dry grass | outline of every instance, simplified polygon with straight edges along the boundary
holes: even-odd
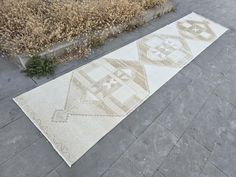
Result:
[[[0,0],[0,43],[1,45],[0,50],[11,54],[28,53],[34,53],[41,52],[52,44],[62,41],[69,41],[73,38],[82,34],[88,34],[95,30],[99,30],[120,24],[127,23],[133,19],[133,17],[137,17],[141,15],[144,10],[162,4],[168,0],[82,0],[18,0]]]

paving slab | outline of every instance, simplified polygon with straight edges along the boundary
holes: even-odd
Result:
[[[201,68],[202,72],[204,71],[207,72],[207,69],[213,70],[214,72],[214,69],[216,70],[217,68],[213,68],[211,65],[216,59],[215,59],[217,55],[219,55],[225,46],[223,45],[222,44],[222,38],[226,38],[225,35],[227,35],[228,31],[227,32],[227,33],[214,43],[212,45],[207,48],[206,52],[202,53],[198,56],[194,62],[195,63]]]
[[[107,40],[102,46],[98,48],[101,52],[102,51],[100,56],[106,55],[107,54],[121,47],[125,46],[125,45],[130,43],[148,34],[152,31],[157,30],[150,27],[149,23],[147,23],[131,32],[126,31],[120,34],[113,38]]]
[[[191,79],[193,83],[197,82],[198,84],[199,80],[201,82],[205,82],[204,85],[205,88],[208,93],[208,91],[212,92],[215,87],[222,83],[225,79],[225,75],[227,72],[228,74],[228,70],[225,71],[225,74],[218,70],[217,68],[220,66],[219,64],[216,66],[210,62],[208,64],[204,64],[207,66],[202,66],[200,65],[196,62],[192,62],[180,72],[182,74],[187,77]],[[202,57],[197,57],[197,59],[201,58]]]
[[[235,24],[231,22],[234,21],[235,17],[235,11],[232,10],[232,5],[236,4],[235,3],[235,1],[229,0],[216,1],[210,0],[201,0],[196,3],[196,1],[192,0],[185,0],[184,2],[180,0],[172,0],[176,5],[178,11],[182,11],[177,13],[187,13],[193,11],[208,17],[214,20],[219,20],[220,23],[225,26],[230,26],[228,27],[233,28],[235,27]],[[208,9],[214,9],[214,13],[213,14],[211,10]]]
[[[59,175],[63,177],[72,177],[76,176],[83,177],[93,177],[102,175],[106,170],[110,168],[110,167],[127,149],[135,140],[135,137],[131,134],[125,129],[119,125],[118,126],[102,139],[92,148],[78,161],[70,168],[67,164],[63,163],[59,166],[56,170]]]
[[[236,61],[234,56],[232,59],[232,60],[230,69],[228,71],[225,76],[226,78],[227,79],[233,82],[236,80]]]
[[[212,164],[209,162],[208,161],[204,168],[203,172],[201,173],[199,177],[227,177],[226,175]]]
[[[207,70],[202,68],[196,63],[192,62],[181,71],[180,73],[191,79],[192,83],[188,85],[188,86],[171,104],[158,118],[161,124],[167,128],[180,137],[189,125],[189,124],[200,109],[208,97],[214,90],[219,84],[224,84],[225,80],[224,76],[219,72],[213,68]]]
[[[214,147],[215,143],[220,136],[221,133],[227,130],[227,127],[229,123],[229,117],[233,109],[232,105],[226,101],[214,95],[212,95],[207,101],[206,103],[197,116],[193,121],[188,129],[187,133],[200,143],[205,146],[208,150],[212,151]]]
[[[104,177],[146,177],[144,176],[143,176],[142,172],[137,169],[130,160],[124,157],[123,157],[117,161],[104,175],[101,176]]]
[[[31,122],[27,117],[21,117],[21,118],[8,125],[1,129],[0,130],[0,164],[1,164],[19,152],[20,152],[32,144],[42,136],[40,132],[37,129]]]
[[[178,143],[173,149],[163,163],[159,169],[165,176],[170,177],[199,177],[199,176],[205,165],[210,154],[211,153],[204,148],[204,147],[199,144],[193,139],[190,137],[186,135],[184,135]]]
[[[227,130],[233,133],[234,134],[236,134],[236,110],[235,108],[232,112],[232,113],[229,118],[228,123]]]
[[[1,100],[0,101],[0,129],[13,121],[23,116],[24,114],[20,109],[14,102],[12,99],[12,98],[9,97]]]
[[[28,90],[32,89],[36,85],[33,81],[33,80],[28,77],[27,77],[22,73],[20,71],[18,67],[13,63],[12,63],[10,59],[5,57],[0,57],[0,100],[7,97],[11,96],[12,97],[17,95]]]
[[[191,81],[192,80],[186,77],[181,74],[177,74],[176,76],[169,81],[163,86],[140,106],[129,115],[121,124],[129,130],[134,136],[138,137],[164,110],[181,92],[183,90],[184,90]]]
[[[212,76],[210,77],[214,76],[213,74],[217,72],[222,74],[223,72],[224,76],[231,67],[236,65],[236,61],[235,60],[236,54],[235,49],[231,46],[236,44],[235,42],[231,42],[232,39],[236,40],[236,33],[233,31],[228,31],[228,32],[212,45],[210,46],[206,52],[200,54],[197,60],[193,61],[196,63],[200,66],[202,70],[207,71],[209,72],[207,73],[213,73]]]
[[[194,62],[192,62],[190,63],[179,72],[179,73],[192,80],[192,83],[194,80],[198,80],[204,77],[204,74],[202,70],[199,65],[198,65]]]
[[[161,124],[177,136],[181,137],[184,132],[204,104],[213,89],[213,88],[206,80],[202,79],[198,80],[193,80],[193,82],[186,87],[172,102],[162,113],[157,119],[160,123]]]
[[[166,177],[160,172],[158,171],[157,170],[153,176],[154,177]]]
[[[12,158],[0,166],[0,177],[44,177],[62,162],[62,160],[53,149],[47,140],[43,138],[41,138],[36,142],[29,147]]]
[[[195,2],[193,2],[188,0],[184,3],[183,3],[179,0],[172,0],[171,2],[173,3],[177,10],[178,11],[166,14],[160,18],[152,19],[154,20],[150,21],[150,24],[157,29],[158,29],[169,24],[170,23],[177,20],[182,17],[194,11],[193,9],[194,8],[195,8],[196,4],[196,2],[194,6],[192,4]],[[189,3],[193,3],[191,4]],[[191,8],[192,6],[193,8]]]
[[[218,142],[215,147],[211,157],[210,156],[210,161],[218,168],[222,171],[229,177],[235,177],[236,175],[236,170],[235,166],[236,162],[236,135],[229,132],[225,132],[227,133],[222,133],[221,136],[220,140]]]
[[[202,1],[199,3],[201,7],[197,8],[196,11],[201,14],[207,16],[212,19],[215,20],[219,21],[222,25],[227,26],[231,29],[236,29],[235,27],[236,27],[235,23],[231,23],[236,20],[235,15],[235,11],[232,10],[232,7],[236,5],[236,2],[231,0],[224,0],[216,2],[214,2],[211,0],[209,1]],[[208,9],[214,9],[214,13],[213,14],[211,10]],[[209,5],[206,5],[207,4]]]
[[[231,80],[226,80],[216,88],[215,93],[216,95],[225,99],[229,102],[236,106],[236,82],[235,82]]]
[[[177,141],[177,137],[169,132],[168,130],[158,124],[158,122],[156,121],[133,143],[125,154],[126,157],[131,160],[134,165],[147,177],[151,177],[160,165],[174,145],[175,145]]]
[[[55,171],[50,172],[46,177],[60,177],[58,173],[54,170]]]
[[[233,104],[235,107],[236,105],[236,72],[233,70],[231,70],[235,68],[231,68],[229,72],[228,74],[227,72],[226,78],[222,83],[218,85],[215,91],[215,93],[216,95],[225,99],[229,102]]]

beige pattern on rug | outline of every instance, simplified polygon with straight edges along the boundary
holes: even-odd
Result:
[[[81,67],[59,77],[41,86],[14,98],[15,102],[19,105],[24,112],[40,130],[70,167],[75,162],[105,135],[164,84],[211,44],[224,33],[227,29],[195,13],[192,13],[179,20],[115,51]]]

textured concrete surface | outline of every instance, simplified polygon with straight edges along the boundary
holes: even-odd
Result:
[[[165,176],[172,177],[190,177],[188,176],[194,177],[198,177],[208,158],[210,153],[193,139],[187,135],[184,135],[181,139],[175,146],[164,161],[162,165],[160,166],[160,170]]]
[[[0,62],[0,177],[132,177],[231,177],[236,177],[236,171],[236,75],[236,11],[232,8],[236,7],[236,0],[223,0],[219,1],[211,0],[173,0],[177,7],[177,12],[165,15],[161,18],[150,23],[132,33],[126,33],[113,40],[108,42],[100,48],[96,49],[92,55],[85,60],[75,61],[68,63],[59,66],[54,77],[61,75],[119,47],[168,24],[193,11],[211,19],[229,28],[228,32],[207,49],[158,91],[84,155],[72,168],[68,167],[51,146],[13,102],[11,98],[46,82],[53,78],[48,78],[31,80],[20,73],[17,67],[6,58],[1,57]]]

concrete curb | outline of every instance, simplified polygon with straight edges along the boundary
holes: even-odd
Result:
[[[108,29],[104,29],[103,31],[96,31],[92,34],[81,36],[75,38],[71,41],[62,42],[58,43],[47,49],[43,52],[38,54],[42,57],[49,58],[54,58],[62,56],[68,53],[72,50],[78,48],[83,42],[92,38],[93,37],[99,37],[104,39],[105,40],[112,36],[116,35],[126,30],[128,26],[132,26],[141,25],[150,21],[160,16],[173,10],[174,6],[171,2],[168,2],[160,6],[150,9],[146,10],[142,16],[143,17],[135,17],[132,22],[132,23],[128,24],[124,24],[115,26]],[[20,54],[22,55],[17,55],[12,57],[15,62],[19,67],[22,70],[26,69],[26,64],[29,59],[30,59],[30,55],[28,54]]]

